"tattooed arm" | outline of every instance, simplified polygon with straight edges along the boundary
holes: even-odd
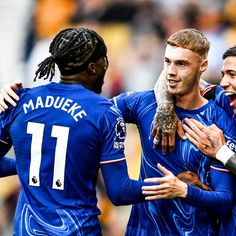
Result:
[[[176,131],[181,138],[185,140],[185,136],[183,131],[181,122],[175,112],[174,107],[174,100],[172,95],[168,92],[166,80],[166,74],[164,70],[163,70],[158,79],[154,89],[155,94],[158,106],[153,122],[154,124],[153,129],[151,134],[154,138],[153,145],[155,149],[158,145],[161,140],[162,150],[163,154],[167,154],[168,151],[173,153],[175,146],[175,139]]]
[[[174,107],[174,99],[172,95],[168,91],[166,80],[166,74],[164,70],[163,70],[158,79],[155,85],[154,90],[158,106],[153,122],[154,124],[151,134],[154,138],[153,145],[156,149],[161,140],[162,150],[163,154],[166,154],[169,150],[169,152],[173,152],[175,148],[175,136],[177,132],[181,139],[186,139],[182,126],[182,124],[175,112]],[[200,78],[200,89],[199,87],[201,93],[205,91],[205,89],[211,85]]]
[[[235,153],[226,145],[226,141],[223,132],[214,124],[208,127],[193,119],[191,119],[185,118],[185,120],[188,125],[189,126],[183,125],[183,127],[186,132],[186,137],[202,152],[206,155],[217,159],[223,163],[228,169],[232,171],[232,173],[236,175],[236,153]]]

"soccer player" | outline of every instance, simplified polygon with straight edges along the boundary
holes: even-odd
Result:
[[[51,42],[49,51],[51,55],[39,64],[35,79],[39,78],[52,79],[57,64],[61,74],[60,83],[52,83],[32,89],[20,89],[19,94],[20,100],[17,107],[11,107],[5,112],[1,114],[0,153],[2,157],[13,145],[16,156],[16,166],[21,185],[21,188],[14,220],[14,235],[101,235],[101,228],[98,218],[100,212],[97,207],[96,186],[98,171],[101,168],[107,191],[112,202],[116,205],[144,202],[146,197],[142,194],[142,186],[150,184],[129,179],[124,153],[124,143],[126,132],[126,126],[118,109],[108,100],[98,95],[101,91],[105,73],[108,67],[107,48],[102,38],[93,30],[82,28],[70,28],[59,32]],[[14,166],[9,165],[9,169],[14,170]],[[5,156],[2,161],[9,161]]]
[[[222,130],[214,124],[207,126],[195,119],[191,118],[184,118],[187,125],[183,124],[183,127],[186,133],[186,136],[201,152],[210,157],[215,158],[220,161],[236,176],[236,162],[235,145],[227,141]],[[235,122],[236,106],[235,98],[236,92],[236,45],[227,50],[223,55],[222,75],[222,79],[220,83],[220,86],[205,84],[206,88],[202,93],[203,96],[214,100],[216,104],[223,108]],[[174,132],[177,122],[166,118],[165,117],[166,113],[161,113],[167,108],[172,110],[168,112],[175,114],[173,108],[173,99],[163,85],[161,90],[159,90],[161,86],[156,86],[156,93],[160,102],[163,104],[163,111],[157,111],[158,113],[155,118],[159,117],[163,120],[156,120],[155,122],[164,126],[162,127],[171,127]],[[236,230],[235,209],[236,204],[234,199],[234,206],[229,214],[221,219],[219,235],[236,235]],[[165,75],[161,75],[159,84],[164,84],[165,79]],[[234,192],[236,186],[234,176]],[[231,128],[234,129],[234,124]],[[166,145],[169,142],[165,142]]]
[[[145,195],[147,190],[153,191],[153,196],[149,196],[145,199],[159,199],[158,201],[148,202],[133,205],[131,214],[125,235],[215,235],[216,231],[217,219],[216,215],[225,215],[230,209],[232,201],[232,179],[230,174],[225,171],[219,171],[219,168],[210,168],[210,160],[196,149],[188,140],[176,139],[177,144],[175,153],[163,155],[160,147],[153,149],[153,140],[149,134],[153,127],[152,120],[156,110],[158,107],[153,90],[148,91],[122,94],[113,100],[116,105],[121,111],[126,122],[134,123],[138,126],[142,145],[142,160],[141,164],[140,181],[148,178],[146,181],[151,183],[150,177],[159,177],[153,179],[161,185],[142,188]],[[224,129],[230,142],[235,143],[235,132],[231,128],[232,123],[226,114],[212,102],[208,102],[207,100],[200,96],[198,88],[200,75],[204,72],[207,66],[207,55],[209,48],[209,43],[202,33],[194,29],[185,29],[175,33],[168,38],[165,54],[165,68],[168,74],[169,80],[168,88],[175,97],[176,106],[178,106],[177,113],[179,117],[194,117],[208,124],[215,123]],[[190,170],[195,172],[204,184],[212,187],[215,191],[204,191],[193,186],[180,184],[176,176]],[[216,163],[214,167],[220,167]],[[159,168],[155,168],[157,163]]]
[[[215,125],[206,126],[199,122],[193,119],[185,119],[188,126],[184,126],[186,133],[187,138],[196,145],[197,148],[207,155],[220,161],[236,176],[236,158],[235,147],[231,145],[227,142],[221,129]],[[220,88],[215,86],[211,86],[205,90],[209,91],[213,91],[211,98],[216,100],[216,103],[229,113],[235,122],[236,106],[235,98],[236,92],[236,45],[227,50],[223,55],[222,78],[220,85],[223,89],[223,93]],[[234,200],[234,206],[232,209],[231,214],[229,214],[225,217],[223,217],[220,230],[220,235],[236,235],[236,222],[235,215],[236,207],[236,203]],[[236,183],[234,188],[236,189]]]
[[[207,155],[211,157],[215,158],[222,162],[229,169],[236,175],[236,155],[227,145],[223,132],[216,125],[212,125],[207,127],[197,121],[193,119],[186,119],[186,123],[193,129],[191,130],[188,126],[184,126],[188,138],[203,152]],[[233,46],[226,51],[223,55],[222,78],[220,85],[223,88],[224,92],[221,91],[223,90],[214,86],[210,86],[211,89],[207,88],[208,91],[213,91],[212,98],[215,99],[218,104],[231,115],[235,121],[236,107],[235,97],[236,95],[236,46]]]
[[[120,110],[125,121],[137,124],[141,138],[142,148],[142,158],[140,174],[140,180],[146,179],[150,174],[153,178],[156,174],[161,177],[165,174],[164,178],[159,178],[160,184],[155,190],[159,190],[158,195],[146,199],[160,199],[157,201],[132,206],[131,216],[128,223],[126,235],[214,235],[216,229],[214,223],[214,216],[205,210],[220,208],[219,196],[224,190],[223,183],[232,184],[232,178],[221,165],[222,173],[218,168],[210,169],[210,160],[204,155],[196,149],[196,147],[187,140],[183,140],[177,137],[175,152],[164,156],[160,146],[155,150],[152,145],[153,139],[149,138],[150,131],[152,130],[152,120],[156,110],[158,108],[154,94],[152,90],[149,91],[123,94],[113,99]],[[235,143],[235,129],[232,129],[232,121],[225,112],[224,112],[211,101],[209,102],[200,95],[199,90],[199,83],[200,75],[207,69],[207,55],[209,48],[209,43],[202,33],[194,29],[184,29],[175,33],[168,38],[164,58],[164,69],[167,74],[167,83],[168,91],[174,96],[177,115],[181,120],[185,117],[193,117],[206,124],[210,124],[215,123],[223,129],[230,143]],[[173,176],[187,170],[191,170],[200,176],[201,181],[212,186],[215,192],[205,192],[205,198],[199,198],[200,194],[194,191],[199,191],[189,185],[185,195],[180,198],[173,198],[174,196],[179,197],[173,187],[175,179]],[[156,162],[161,164],[160,169],[163,173],[155,169]],[[161,166],[166,167],[169,171],[163,170]],[[150,187],[143,187],[144,191]],[[190,194],[193,198],[189,201]],[[214,167],[219,167],[217,163]]]
[[[204,153],[208,156],[215,158],[222,162],[229,169],[236,175],[236,154],[230,149],[235,149],[233,145],[229,149],[223,133],[215,124],[209,126],[205,126],[197,120],[185,118],[185,121],[189,126],[183,125],[184,129],[186,132],[186,137],[192,142]],[[236,45],[226,50],[222,57],[223,61],[222,72],[222,79],[219,86],[201,82],[203,86],[199,86],[202,91],[202,96],[208,99],[214,99],[217,105],[223,108],[233,120],[235,120],[236,108],[236,78]],[[164,86],[165,82],[165,75],[163,74],[159,77],[160,81],[158,83],[163,85],[156,84],[156,93],[157,99],[163,106],[163,111],[158,110],[155,117],[156,128],[153,129],[153,133],[159,133],[158,139],[161,137],[162,128],[157,126],[161,124],[164,127],[171,127],[168,132],[174,134],[179,120],[174,110],[173,102],[173,98]],[[162,112],[168,109],[168,114]],[[177,132],[182,130],[181,125]],[[165,149],[168,142],[165,142]]]

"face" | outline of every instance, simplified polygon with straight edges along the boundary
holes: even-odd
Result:
[[[167,45],[165,52],[164,61],[164,68],[167,74],[167,79],[168,91],[172,94],[176,96],[176,97],[198,92],[198,85],[200,76],[202,72],[206,69],[207,65],[207,60],[205,60],[197,54],[188,49]]]
[[[236,56],[230,56],[226,58],[225,58],[223,62],[222,71],[222,79],[220,85],[224,90],[226,95],[228,95],[230,99],[230,104],[235,114],[236,112]]]
[[[92,90],[96,93],[100,94],[102,90],[102,87],[104,83],[104,79],[106,71],[108,68],[109,63],[108,60],[107,56],[105,56],[96,61],[97,73],[96,71],[97,75],[95,82],[94,82]]]

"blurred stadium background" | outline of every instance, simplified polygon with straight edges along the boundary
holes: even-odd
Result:
[[[187,27],[194,27],[205,33],[211,43],[211,47],[209,55],[209,67],[204,76],[205,81],[217,84],[221,78],[222,53],[229,47],[236,43],[236,0],[230,0],[106,0],[22,0],[18,1],[0,0],[0,87],[17,79],[22,80],[24,85],[30,87],[45,83],[43,80],[33,83],[34,73],[38,63],[48,55],[48,46],[53,36],[64,27],[79,26],[92,28],[103,36],[108,46],[108,54],[110,65],[106,75],[106,83],[103,89],[103,96],[109,98],[125,91],[135,91],[153,88],[163,65],[163,57],[166,37],[179,29]],[[0,235],[5,236],[12,235],[12,221],[19,188],[19,183],[17,177],[1,178],[0,185]],[[107,201],[103,188],[99,186],[99,204],[102,210],[101,220],[104,226],[104,236],[122,236],[129,216],[130,206],[114,207]],[[126,151],[130,176],[138,179],[140,160],[140,143],[137,130],[133,125],[128,125],[128,136],[126,142]],[[13,150],[8,155],[14,155]]]

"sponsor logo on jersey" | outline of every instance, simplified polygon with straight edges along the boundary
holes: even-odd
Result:
[[[236,152],[236,143],[232,142],[232,140],[228,140],[227,142],[227,146],[234,152]]]

